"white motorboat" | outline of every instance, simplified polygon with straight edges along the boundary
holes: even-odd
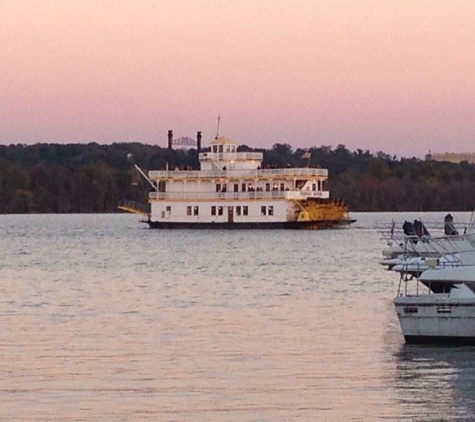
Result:
[[[400,324],[406,343],[429,344],[427,343],[452,345],[469,344],[475,344],[475,265],[461,265],[442,268],[428,269],[421,274],[419,278],[407,277],[401,277],[401,281],[398,294],[394,301]]]
[[[427,244],[431,248],[426,250],[430,253],[426,256],[403,255],[392,260],[388,268],[400,275],[400,280],[398,293],[394,301],[402,332],[407,343],[475,344],[475,255],[473,235],[461,235],[431,239]],[[442,254],[449,244],[453,246],[452,240],[459,248],[456,253]]]

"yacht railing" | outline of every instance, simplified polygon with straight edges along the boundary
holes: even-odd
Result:
[[[377,225],[378,231],[389,246],[387,250],[383,251],[383,255],[387,258],[382,261],[382,265],[387,265],[389,269],[399,274],[398,296],[415,296],[433,294],[444,296],[450,296],[455,281],[445,278],[447,273],[436,273],[445,270],[450,272],[452,268],[463,267],[475,267],[475,234],[472,221],[469,225],[458,229],[452,223],[449,227],[445,224],[439,231],[433,227],[427,227],[431,234],[417,235],[407,235],[395,223],[382,225]],[[404,312],[417,312],[417,307],[409,307]],[[465,273],[463,268],[460,268],[461,273],[456,273],[460,275]],[[419,291],[423,286],[423,294]],[[442,235],[433,233],[448,233]],[[429,270],[436,270],[428,274]],[[445,230],[451,228],[455,230]],[[473,291],[473,286],[469,288]]]
[[[288,169],[263,169],[249,170],[245,169],[241,170],[223,170],[207,171],[201,170],[197,171],[193,170],[163,170],[152,170],[148,172],[149,178],[153,180],[170,179],[177,179],[186,178],[191,179],[195,178],[204,179],[249,179],[289,177],[302,177],[307,178],[328,177],[328,169],[304,168],[290,168]]]
[[[410,237],[406,237],[404,248],[404,254],[401,258],[401,263],[396,271],[400,273],[400,278],[398,290],[398,295],[410,296],[419,294],[419,277],[427,270],[440,270],[449,268],[475,266],[475,233],[456,235],[448,236],[448,235],[432,237],[424,244],[424,250],[415,250],[413,241]],[[412,286],[414,290],[409,291],[408,283],[413,279],[416,286]],[[430,295],[431,293],[431,286],[425,283]],[[443,279],[438,282],[443,284]]]
[[[463,236],[470,236],[461,234],[453,235],[444,235],[444,227],[429,226],[430,233],[438,233],[436,234],[408,235],[401,229],[402,225],[393,223],[391,224],[377,224],[377,230],[381,237],[390,248],[394,248],[394,252],[399,250],[407,255],[422,256],[439,256],[445,253],[452,253],[460,249],[461,242],[469,238]],[[462,225],[459,225],[458,231],[461,233],[465,231]]]

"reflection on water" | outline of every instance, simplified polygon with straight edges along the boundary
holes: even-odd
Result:
[[[375,220],[392,221],[393,214],[357,214],[358,223],[346,229],[322,231],[154,231],[143,228],[132,215],[0,216],[0,420],[14,421],[148,420],[152,421],[385,420],[468,420],[473,410],[471,349],[445,349],[405,347],[392,303],[399,280],[378,265],[383,245],[374,228]],[[443,213],[426,215],[424,221],[443,221]]]
[[[405,409],[405,415],[416,420],[474,420],[475,414],[475,347],[444,347],[403,345],[397,355],[397,375],[394,385],[399,402]]]

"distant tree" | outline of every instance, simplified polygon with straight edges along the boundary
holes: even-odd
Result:
[[[369,173],[379,180],[384,180],[390,177],[391,173],[389,167],[386,163],[384,159],[380,157],[376,157],[378,158],[372,158],[370,165]]]

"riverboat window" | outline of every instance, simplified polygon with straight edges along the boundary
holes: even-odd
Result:
[[[313,183],[312,186],[312,190],[315,191],[317,190],[316,185],[316,183]]]
[[[248,206],[243,206],[243,215],[246,216],[248,215]]]
[[[191,206],[187,206],[187,215],[190,215],[188,216],[192,215],[192,208]]]
[[[274,183],[272,189],[274,191],[278,191],[279,187],[278,188],[278,183]]]
[[[242,183],[242,192],[246,192],[246,183]]]
[[[230,147],[228,144],[226,147],[226,152],[229,153],[230,151]]]
[[[223,214],[223,208],[224,207],[220,206],[218,208],[218,215],[222,216]]]
[[[283,191],[284,191],[285,187],[285,184],[284,183],[280,183],[280,190]]]
[[[241,206],[236,206],[236,215],[239,216],[241,215]]]
[[[211,209],[211,215],[214,215],[212,216],[216,215],[216,206],[212,206]]]
[[[218,148],[219,153],[223,153],[223,145],[219,145]]]
[[[171,206],[166,206],[166,211],[170,216],[171,212]]]
[[[199,215],[199,206],[194,206],[193,210],[193,214],[196,216]]]
[[[268,214],[269,216],[273,216],[274,214],[274,208],[273,206],[269,206],[268,209]]]
[[[265,187],[266,191],[270,191],[270,183],[266,183]]]
[[[221,190],[221,184],[216,184],[216,192],[220,192]]]
[[[264,205],[265,206],[261,206],[261,215],[265,216],[266,214],[266,206]]]
[[[166,192],[166,182],[164,181],[159,181],[158,184],[158,192]]]
[[[223,184],[221,190],[221,192],[226,192],[227,190],[227,185],[225,184]]]
[[[248,191],[252,192],[256,189],[254,189],[254,185],[250,183],[249,185],[248,183]]]
[[[239,185],[238,184],[234,184],[233,186],[234,190],[234,192],[238,192]]]

